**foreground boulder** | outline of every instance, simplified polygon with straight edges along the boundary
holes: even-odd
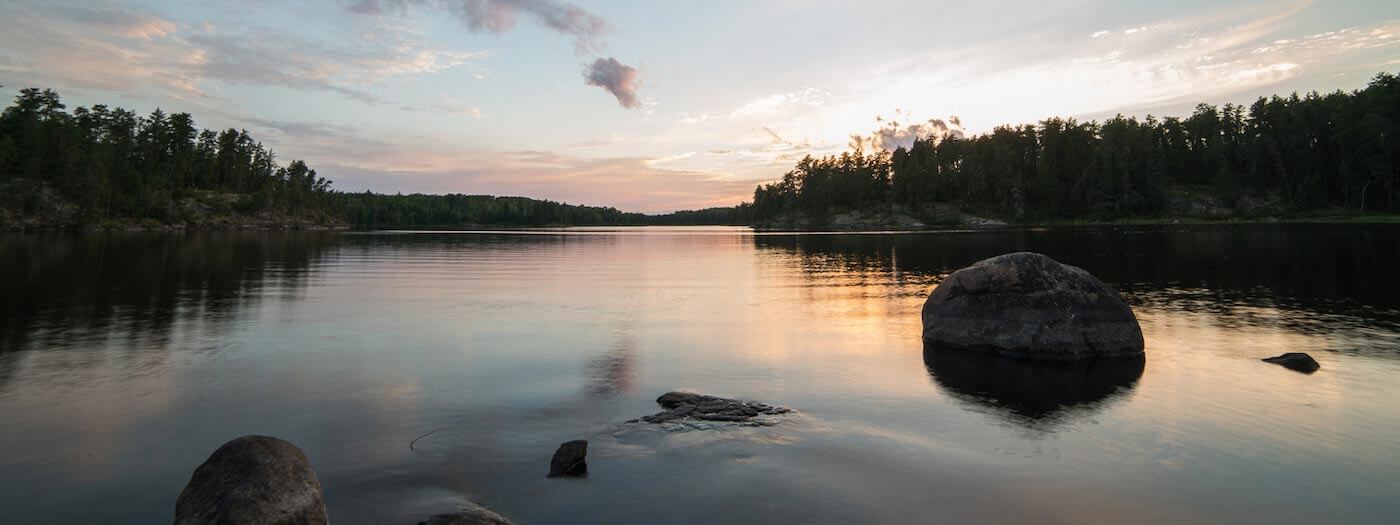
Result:
[[[1044,255],[1027,252],[1018,252],[985,259],[953,273],[935,289],[925,303],[922,314],[924,342],[941,349],[975,351],[1008,356],[1042,359],[1071,360],[1106,357],[1140,356],[1144,350],[1144,340],[1138,321],[1127,303],[1116,290],[1080,268],[1060,263]]]
[[[763,415],[776,415],[791,412],[788,408],[747,401],[683,392],[669,392],[658,397],[657,403],[667,410],[662,412],[641,418],[642,422],[661,423],[687,419],[724,422],[762,424],[767,421],[758,418]]]
[[[471,505],[457,512],[435,515],[422,522],[418,525],[511,525],[509,520],[487,509],[475,505]]]
[[[1300,352],[1289,352],[1278,356],[1262,359],[1262,361],[1281,365],[1292,370],[1310,374],[1320,369],[1320,364],[1313,358],[1309,354]]]
[[[565,476],[584,476],[587,472],[586,456],[588,444],[587,440],[573,440],[560,445],[553,456],[551,462],[550,470],[547,476],[551,478]]]
[[[266,436],[244,436],[225,443],[198,467],[177,500],[175,520],[176,525],[213,524],[326,524],[327,516],[321,486],[304,453],[297,447],[286,441]]]

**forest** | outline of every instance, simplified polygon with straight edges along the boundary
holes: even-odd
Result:
[[[262,226],[475,226],[753,224],[784,216],[822,217],[848,210],[905,209],[916,215],[947,205],[1013,221],[1098,220],[1161,216],[1172,212],[1174,194],[1206,195],[1224,207],[1278,216],[1324,210],[1358,214],[1396,213],[1400,179],[1400,77],[1382,72],[1359,91],[1261,97],[1249,106],[1201,104],[1187,117],[1115,117],[1099,122],[1053,117],[1032,125],[1001,126],[986,134],[924,137],[894,151],[854,149],[836,156],[803,158],[777,182],[757,186],[751,204],[651,215],[519,197],[356,193],[338,192],[302,160],[280,165],[274,153],[241,129],[199,130],[188,113],[166,113],[158,109],[143,117],[126,109],[97,105],[68,110],[55,91],[25,88],[0,115],[0,227],[28,216],[32,225],[59,226],[144,223],[206,225],[252,222]]]
[[[332,222],[336,198],[329,182],[300,160],[281,166],[270,151],[243,130],[200,130],[188,113],[168,114],[159,109],[143,117],[125,109],[98,105],[75,108],[70,114],[57,93],[47,89],[27,88],[20,91],[13,104],[0,113],[0,184],[4,184],[7,208],[14,214],[47,215],[68,209],[58,220],[97,225],[111,219],[137,219],[169,224],[211,214],[221,208],[230,213],[251,214],[270,211],[303,221]]]
[[[1012,220],[1033,221],[1068,219],[1108,220],[1130,217],[1150,217],[1165,213],[1173,194],[1188,192],[1210,196],[1228,208],[1257,208],[1278,215],[1328,209],[1357,213],[1395,213],[1400,181],[1400,78],[1383,72],[1357,92],[1261,97],[1249,106],[1199,104],[1189,117],[1138,118],[1119,115],[1100,123],[1053,117],[1033,125],[1002,126],[982,135],[919,138],[907,149],[867,152],[860,149],[824,158],[804,158],[778,181],[756,187],[751,211],[758,221],[791,213],[822,216],[841,211],[897,206],[920,211],[944,203]]]
[[[166,113],[159,109],[145,116],[120,108],[97,105],[67,111],[59,95],[51,90],[26,87],[0,115],[0,227],[5,225],[7,214],[29,217],[32,226],[81,226],[174,224],[288,227],[351,225],[366,227],[499,225],[510,226],[575,225],[638,225],[653,220],[675,220],[672,215],[650,216],[601,207],[581,206],[528,198],[475,195],[395,195],[335,192],[330,182],[301,160],[279,164],[274,153],[241,129],[199,130],[189,113]]]

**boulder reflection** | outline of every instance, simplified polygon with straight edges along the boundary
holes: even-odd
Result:
[[[934,382],[956,398],[993,412],[1015,423],[1036,428],[1045,428],[1076,417],[1091,415],[1129,392],[1144,372],[1145,357],[1071,361],[1034,361],[943,349],[924,345],[924,362]]]

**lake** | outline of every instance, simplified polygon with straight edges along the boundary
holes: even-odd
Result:
[[[171,521],[176,498],[195,467],[223,442],[246,433],[279,436],[305,449],[323,484],[331,518],[336,523],[412,523],[472,500],[522,523],[1183,522],[1396,523],[1400,514],[1400,229],[1392,226],[1214,225],[887,234],[758,234],[743,228],[585,228],[504,232],[233,232],[0,234],[0,522],[150,523]],[[1146,340],[1146,364],[1088,374],[1049,367],[924,354],[918,310],[946,274],[985,257],[1024,249],[1090,270],[1120,290],[1137,311]],[[798,411],[774,426],[667,432],[622,422],[659,411],[655,397],[675,389],[784,405]],[[550,457],[560,442],[590,440],[587,479],[545,479]],[[1310,352],[1323,366],[1310,376],[1258,360],[1289,351]]]

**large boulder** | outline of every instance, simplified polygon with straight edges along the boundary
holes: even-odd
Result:
[[[286,441],[266,436],[244,436],[225,443],[194,471],[193,476],[178,498],[174,523],[179,524],[326,524],[327,516],[321,486],[304,453],[296,446]]]
[[[1008,356],[1043,359],[1072,360],[1093,358],[1138,356],[1144,352],[1144,341],[1140,327],[1130,307],[1116,290],[1080,268],[1060,263],[1044,255],[1027,252],[1018,252],[985,259],[953,273],[933,291],[923,307],[923,340],[938,349],[976,351]]]

